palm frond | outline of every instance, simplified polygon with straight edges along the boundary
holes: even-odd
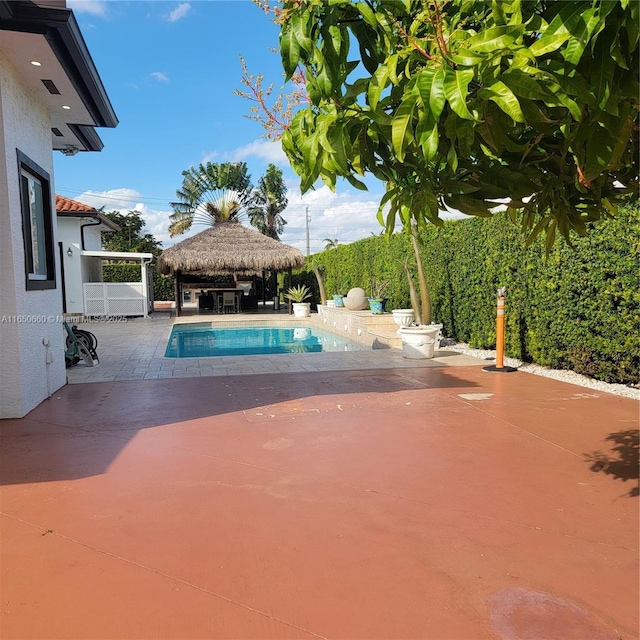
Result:
[[[181,188],[176,191],[177,201],[169,203],[173,210],[171,229],[175,229],[172,235],[185,232],[194,223],[211,225],[226,221],[239,220],[251,199],[253,190],[247,170],[246,163],[224,163],[220,164],[210,163],[202,164],[182,171],[183,181]],[[190,222],[184,222],[185,218],[190,218]]]

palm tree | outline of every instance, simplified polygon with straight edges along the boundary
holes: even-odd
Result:
[[[251,203],[248,208],[249,221],[259,232],[272,238],[278,240],[287,222],[280,214],[286,207],[288,203],[286,195],[287,190],[283,180],[282,171],[273,164],[269,164],[264,176],[260,178],[257,188],[253,191]]]
[[[173,210],[169,232],[173,236],[186,232],[195,223],[211,225],[221,222],[238,220],[250,201],[252,187],[245,163],[205,163],[182,172],[183,178],[182,187],[175,192],[179,201],[170,203]]]
[[[327,250],[332,249],[337,247],[339,243],[337,238],[333,239],[329,238],[326,238],[322,241],[326,243],[325,244],[324,250]]]

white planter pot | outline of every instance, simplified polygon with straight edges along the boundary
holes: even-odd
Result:
[[[438,332],[435,339],[435,348],[439,348],[442,336],[441,334],[443,326],[442,324],[430,323],[432,324],[426,325],[430,328],[438,329],[437,330]]]
[[[292,303],[294,317],[310,317],[310,303]]]
[[[408,326],[413,322],[414,318],[414,313],[413,309],[395,309],[391,311],[394,320],[399,327]]]
[[[402,337],[403,347],[403,357],[410,359],[424,359],[433,358],[436,339],[439,329],[423,325],[415,327],[400,327],[398,331]]]

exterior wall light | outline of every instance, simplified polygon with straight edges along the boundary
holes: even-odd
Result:
[[[73,255],[73,251],[71,247],[68,247],[67,252],[68,257],[72,257]]]

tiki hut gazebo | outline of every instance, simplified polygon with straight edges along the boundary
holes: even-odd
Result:
[[[290,282],[292,269],[304,265],[304,257],[299,250],[244,226],[238,222],[222,222],[214,225],[195,235],[184,240],[165,250],[157,260],[157,270],[164,275],[173,274],[176,282],[176,314],[180,316],[182,297],[182,284],[184,273],[199,276],[211,276],[229,274],[250,276],[261,274],[267,271],[279,271],[288,270]]]

